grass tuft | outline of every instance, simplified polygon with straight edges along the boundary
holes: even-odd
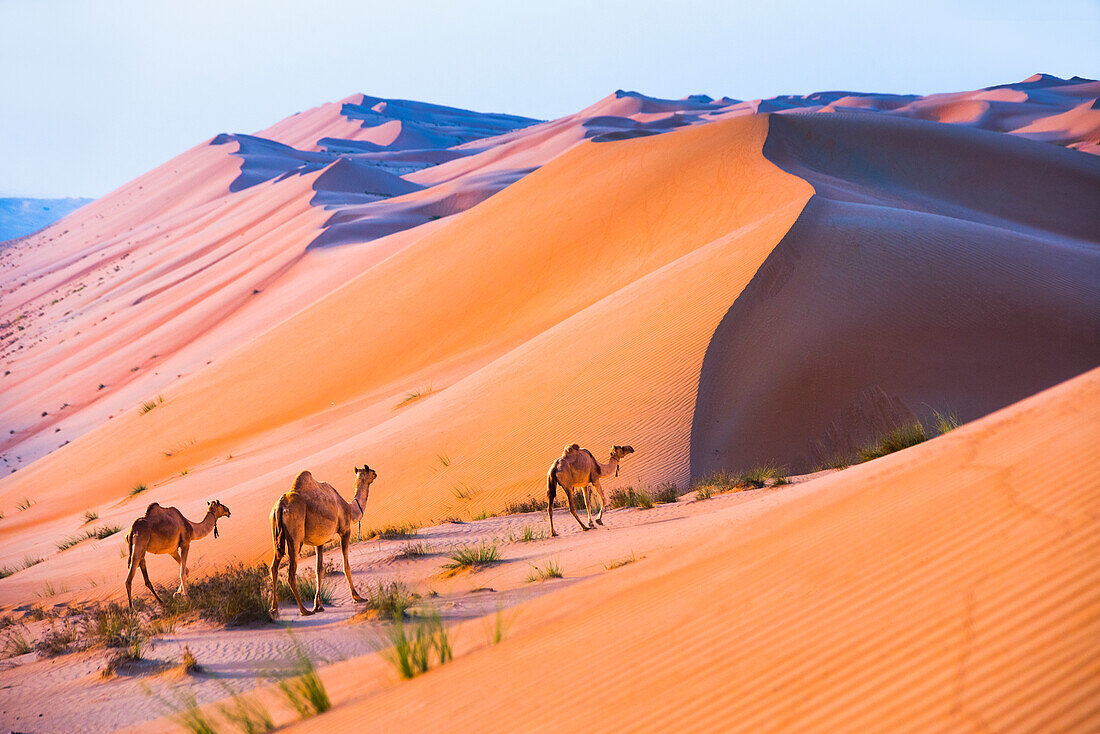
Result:
[[[234,690],[227,683],[222,683],[223,690],[229,695],[231,703],[218,705],[218,710],[225,719],[243,734],[263,734],[274,730],[275,724],[270,714],[262,704],[255,700],[244,696]]]
[[[331,702],[314,664],[300,644],[295,641],[294,664],[294,676],[281,679],[278,684],[279,689],[290,704],[303,719],[325,712],[331,707]]]
[[[630,556],[620,559],[614,560],[604,564],[605,569],[611,570],[628,565],[637,561],[645,556],[638,557],[632,552]]]
[[[494,543],[486,543],[473,546],[463,546],[449,555],[450,562],[446,563],[443,568],[453,573],[468,569],[475,570],[501,561],[499,547]]]
[[[543,505],[543,500],[536,498],[530,498],[526,500],[518,502],[514,502],[506,506],[503,514],[520,514],[532,512],[540,512],[546,509]]]
[[[924,442],[928,437],[923,425],[918,420],[917,422],[895,429],[881,436],[874,442],[859,449],[858,456],[861,461],[869,461],[912,446]]]
[[[653,500],[657,503],[674,503],[678,501],[680,494],[679,489],[675,484],[670,482],[663,485],[659,488],[653,496]]]
[[[737,481],[739,485],[759,489],[764,487],[768,479],[773,479],[777,480],[785,477],[782,469],[770,464],[761,464],[754,467],[737,475]]]
[[[113,525],[106,525],[98,528],[90,529],[82,533],[68,538],[57,545],[59,551],[64,551],[88,539],[103,539],[121,531],[121,526]]]
[[[317,582],[312,574],[299,574],[296,578],[299,595],[304,599],[314,599],[317,591]],[[333,599],[333,586],[330,580],[322,576],[320,583],[320,597],[323,604],[331,604]],[[281,601],[293,601],[294,599],[289,583],[280,578],[278,585],[278,595]]]
[[[418,525],[410,523],[386,526],[373,531],[373,536],[381,540],[388,540],[409,539],[417,536],[419,529]]]
[[[549,560],[545,565],[541,567],[532,563],[532,570],[528,575],[526,579],[528,583],[539,581],[539,582],[554,578],[563,578],[563,574],[556,560]]]
[[[418,596],[413,592],[401,581],[379,582],[373,588],[366,589],[367,608],[383,618],[403,618]]]
[[[430,555],[432,551],[429,545],[423,542],[409,543],[403,546],[395,555],[393,560],[410,559],[424,557]]]
[[[625,488],[612,491],[608,499],[610,507],[614,509],[635,507],[641,509],[652,509],[654,506],[654,499],[645,491],[636,490],[632,487]]]
[[[511,534],[509,539],[513,542],[531,542],[547,538],[548,534],[543,530],[535,528],[531,526],[525,526],[519,535]]]
[[[408,392],[404,398],[395,406],[395,409],[400,408],[415,401],[420,399],[434,391],[431,385],[430,385],[425,388],[418,388]]]
[[[383,655],[392,664],[402,678],[410,679],[429,670],[433,651],[440,665],[445,664],[454,657],[448,631],[442,623],[437,612],[433,611],[430,615],[418,621],[414,632],[411,636],[401,616],[395,617],[394,624],[389,633],[391,646]]]
[[[944,414],[937,410],[933,410],[933,426],[936,432],[941,435],[958,428],[960,424],[958,417],[953,413]]]
[[[134,496],[148,490],[148,485],[144,483],[140,483],[131,488],[129,492],[129,496]]]
[[[30,641],[21,632],[13,630],[6,635],[3,644],[3,653],[6,658],[16,657],[22,655],[32,652],[34,648]]]
[[[27,497],[24,497],[24,499],[16,505],[18,511],[23,511],[28,509],[37,502]]]
[[[151,411],[164,402],[163,397],[158,395],[155,400],[148,401],[143,403],[140,409],[140,414],[143,415]]]
[[[88,524],[94,521],[99,518],[99,513],[88,509],[83,515],[83,524]]]
[[[505,619],[503,607],[498,605],[496,613],[492,624],[487,626],[488,636],[491,644],[495,645],[502,642],[511,624],[512,620]]]
[[[224,568],[203,578],[189,581],[187,600],[167,594],[166,606],[170,612],[196,611],[205,619],[226,626],[235,626],[252,623],[270,621],[269,605],[270,569],[262,564],[249,566],[239,563]]]
[[[470,500],[480,492],[479,488],[470,486],[465,484],[459,484],[454,487],[452,491],[454,495],[457,499],[466,501]]]

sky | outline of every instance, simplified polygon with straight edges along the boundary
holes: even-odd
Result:
[[[1100,77],[1100,0],[986,0],[685,2],[547,0],[543,2],[283,0],[0,0],[0,196],[98,197],[219,132],[254,132],[298,111],[360,92],[547,119],[574,112],[621,88],[666,98],[698,93],[748,99],[840,89],[868,92],[925,93],[965,90],[1020,80],[1037,72]]]

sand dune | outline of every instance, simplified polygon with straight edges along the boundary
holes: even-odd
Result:
[[[687,537],[664,555],[525,604],[516,613],[516,633],[499,646],[476,651],[415,680],[362,694],[322,716],[290,728],[291,732],[341,728],[367,721],[379,728],[445,728],[456,731],[575,731],[579,729],[729,731],[855,730],[892,732],[965,729],[1085,731],[1097,724],[1100,584],[1095,485],[1100,479],[1096,453],[1100,373],[1094,371],[929,443],[782,493],[748,525],[736,524],[705,538]],[[356,665],[343,669],[346,687]]]
[[[625,442],[637,448],[612,485],[652,488],[771,460],[797,472],[852,449],[890,425],[941,410],[972,421],[1097,366],[1100,160],[1094,157],[1096,81],[1037,76],[1020,84],[928,97],[835,91],[744,102],[698,96],[666,101],[622,90],[573,115],[547,122],[359,95],[294,116],[255,135],[221,134],[0,253],[2,348],[0,463],[14,472],[0,481],[0,567],[34,556],[45,561],[0,580],[0,606],[22,604],[52,584],[55,601],[118,598],[121,535],[58,551],[93,509],[104,523],[127,525],[153,500],[197,518],[215,495],[234,510],[219,539],[195,545],[197,568],[270,553],[267,510],[302,467],[347,491],[356,463],[378,469],[363,526],[476,517],[545,493],[546,467],[574,439],[598,451]],[[772,722],[786,686],[806,686],[806,707],[785,713],[812,728],[879,712],[879,722],[914,720],[920,705],[930,726],[954,723],[972,710],[1002,726],[1070,704],[1072,647],[1084,638],[1070,614],[1086,614],[1096,600],[1070,583],[1096,574],[1086,545],[1072,532],[1056,540],[1040,516],[1014,526],[1021,502],[1085,528],[1086,506],[1097,376],[1093,372],[939,440],[785,493],[774,509],[707,538],[670,539],[650,565],[533,601],[523,641],[455,663],[474,682],[518,659],[541,660],[575,685],[610,659],[648,673],[641,682],[605,670],[607,705],[591,716],[602,726],[636,709],[638,726],[655,728],[688,700],[699,727]],[[975,650],[976,689],[946,672],[966,635],[944,621],[960,619],[982,564],[1009,571],[971,606],[1038,599],[1058,577],[1078,596],[1030,618],[1017,606]],[[1026,668],[999,645],[1046,645],[1038,626],[1060,635],[1049,669],[1032,671],[1052,697],[992,712],[987,690]],[[463,717],[491,711],[503,727],[521,721],[466,691],[436,713]],[[516,687],[527,726],[549,711],[531,677]],[[726,669],[722,695],[701,702],[690,670]],[[377,697],[398,705],[436,674]],[[920,635],[931,641],[911,670],[902,665]],[[175,564],[160,558],[152,576],[167,582]],[[888,587],[855,584],[866,575],[902,581]],[[546,728],[578,724],[554,708]],[[761,680],[776,681],[753,697],[732,699]],[[854,634],[858,643],[837,658],[838,640]],[[715,587],[737,594],[714,603]],[[733,630],[716,643],[707,630]],[[595,624],[574,621],[591,608]],[[1004,694],[1023,702],[1030,688]]]

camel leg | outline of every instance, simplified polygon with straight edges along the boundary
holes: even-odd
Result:
[[[324,610],[321,598],[321,590],[323,575],[323,544],[316,547],[316,564],[315,587],[315,596],[313,610],[313,614]]]
[[[180,584],[175,593],[177,595],[182,594],[184,589],[183,580],[183,561],[180,555],[179,549],[175,550],[169,555],[181,566],[180,577]]]
[[[348,558],[348,550],[350,542],[350,530],[349,533],[341,536],[341,545],[343,560],[343,571],[350,588],[353,601],[357,603],[361,603],[367,601],[358,594],[353,584],[350,572],[350,566]]]
[[[600,499],[600,507],[595,523],[602,526],[604,524],[602,520],[607,501],[605,493],[598,479],[593,485]]]
[[[276,547],[271,567],[272,587],[272,591],[271,616],[274,618],[278,616],[278,593],[277,584],[279,567],[282,561],[283,556],[281,547]]]
[[[553,512],[556,495],[556,489],[552,488],[549,489],[547,494],[548,500],[548,517],[551,533],[551,537],[556,537],[558,534],[554,528],[553,519]]]
[[[139,562],[139,566],[143,576],[146,585],[152,593],[157,602],[163,606],[163,600],[160,598],[151,582],[148,573],[144,556],[142,556]]]
[[[302,616],[308,616],[312,614],[312,611],[307,610],[302,603],[298,589],[296,576],[297,568],[298,552],[288,553],[288,582],[292,593]]]
[[[180,565],[180,586],[176,593],[186,598],[187,594],[186,582],[187,572],[186,564],[189,551],[189,545],[184,545],[179,548],[179,556],[178,560]]]
[[[595,527],[592,516],[591,505],[591,484],[589,484],[584,486],[583,490],[582,490],[585,503],[585,507],[587,514],[588,520],[587,527],[594,530]]]
[[[133,610],[132,591],[132,582],[139,566],[140,561],[143,557],[144,550],[139,551],[132,547],[129,563],[128,573],[125,584],[130,609]]]
[[[575,489],[571,487],[566,490],[566,497],[568,504],[569,511],[584,531],[590,529],[581,520],[576,512],[573,494]]]

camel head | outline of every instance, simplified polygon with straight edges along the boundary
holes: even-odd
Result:
[[[213,531],[215,539],[217,538],[219,534],[217,526],[217,520],[222,517],[231,517],[230,509],[218,500],[214,500],[208,503],[208,512],[212,514],[214,518],[214,527]]]
[[[359,487],[361,483],[369,486],[373,481],[377,479],[377,472],[369,467],[365,463],[363,467],[355,467],[355,471],[357,479],[356,486]]]
[[[622,446],[614,445],[611,450],[611,460],[617,462],[628,455],[634,453],[634,449],[630,446]],[[618,462],[616,465],[616,477],[618,476],[619,470]]]

